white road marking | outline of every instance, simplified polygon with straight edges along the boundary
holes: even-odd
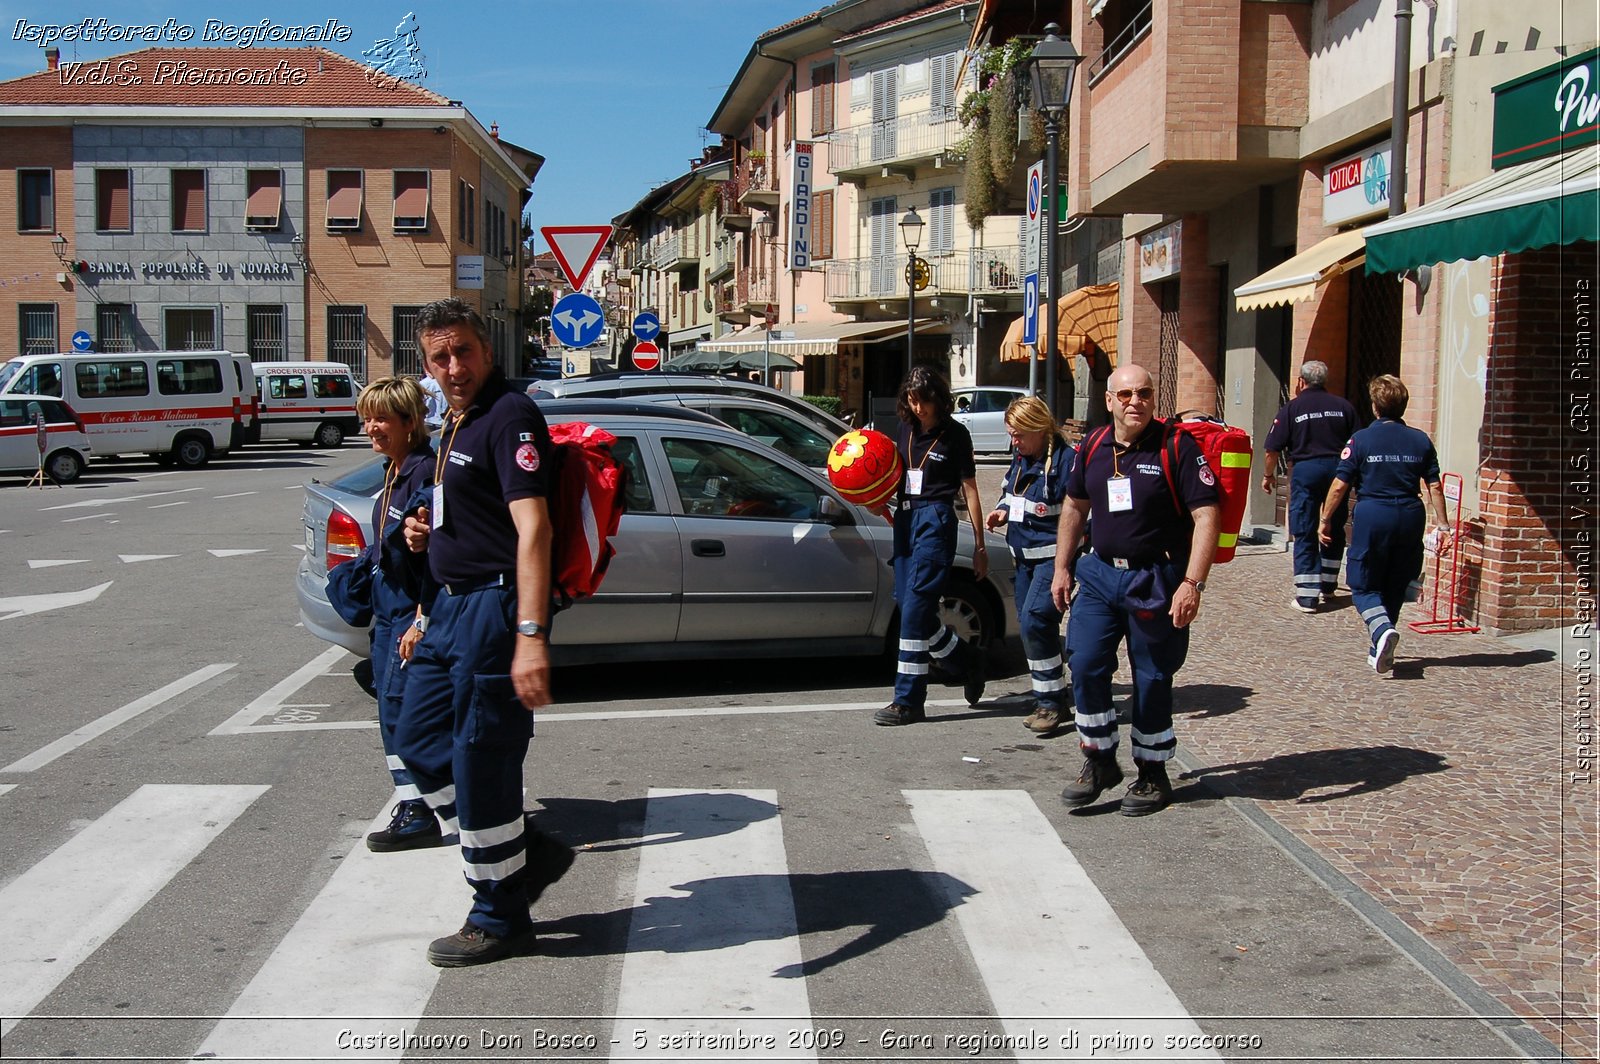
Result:
[[[90,499],[41,509],[42,512],[72,508],[97,508],[150,498],[196,491],[201,490],[197,487],[137,494],[123,497],[106,499]]]
[[[63,519],[61,523],[70,523],[98,519],[108,519],[114,517],[116,513],[108,511],[70,518]],[[107,523],[115,523],[117,522],[111,521]]]
[[[43,560],[30,560],[26,563],[30,569],[39,569],[87,563],[88,559],[45,559]]]
[[[174,554],[149,554],[145,555],[118,555],[119,559],[125,563],[134,563],[152,560],[160,560],[173,558],[179,556]]]
[[[330,666],[347,653],[343,648],[334,645],[281,681],[211,731],[210,736],[248,733],[310,727],[311,722],[288,725],[256,725],[257,720],[275,715],[285,708],[302,708],[286,706],[284,701],[319,676],[325,675]],[[338,722],[345,727],[376,727],[375,722]]]
[[[25,772],[35,770],[80,747],[125,722],[233,668],[235,663],[219,663],[201,668],[75,730],[67,735],[0,769],[0,772]]]
[[[18,617],[92,602],[114,582],[108,581],[99,585],[79,591],[16,596],[0,598],[0,620],[9,620]]]
[[[263,786],[149,785],[142,787],[0,890],[0,941],[7,943],[0,960],[0,1034],[11,1030],[267,789]]]
[[[317,895],[195,1054],[231,1060],[329,1059],[343,1030],[359,1039],[411,1026],[422,1017],[441,971],[426,960],[428,941],[457,925],[467,898],[460,881],[460,849],[453,846],[380,854],[368,850],[363,839],[358,839],[325,887]],[[399,1060],[403,1050],[360,1050],[347,1055],[365,1060]],[[368,827],[374,831],[386,825],[390,816],[387,808]]]
[[[224,558],[248,555],[258,553],[264,553],[266,549],[209,549],[208,553],[219,558]]]
[[[19,784],[0,784],[0,795],[3,795],[16,788]]]
[[[682,1030],[684,1018],[693,1018],[693,1029],[710,1037],[776,1038],[783,1060],[816,1060],[815,1054],[787,1048],[787,1031],[807,1026],[811,1012],[805,979],[799,975],[802,959],[775,790],[703,791],[650,788],[644,836],[674,835],[672,841],[641,847],[632,921],[621,973],[611,1059],[752,1059],[748,1050],[661,1047],[658,1037]],[[731,825],[727,817],[728,798],[772,805],[771,815]],[[635,1032],[645,1030],[646,1047],[636,1049]]]
[[[258,493],[255,491],[242,492],[215,496],[214,499],[228,499],[253,495]]]
[[[1092,1038],[1105,1039],[1093,1055],[1098,1059],[1147,1059],[1174,1034],[1202,1041],[1203,1033],[1029,795],[1023,791],[908,790],[903,792],[934,867],[973,890],[950,899],[958,924],[1018,1059],[1063,1059],[1062,1040],[1075,1032],[1082,1044],[1072,1056],[1088,1056]],[[1221,1060],[1211,1050],[1163,1050],[1161,1060]],[[1028,1049],[1035,1034],[1045,1045]]]
[[[181,505],[186,505],[190,502],[187,500],[180,500],[178,501],[152,505],[147,508],[151,509],[175,507]]]

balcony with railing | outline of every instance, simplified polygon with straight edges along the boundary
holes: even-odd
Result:
[[[674,232],[659,257],[660,268],[667,271],[684,271],[698,266],[700,257],[700,240],[698,226],[691,226]]]
[[[760,272],[747,272],[740,274],[737,280],[737,302],[748,312],[765,313],[766,307],[777,304],[777,292],[776,275],[774,271],[764,270]]]
[[[780,186],[773,160],[763,156],[748,156],[743,165],[743,188],[740,199],[745,206],[763,208],[775,207],[780,202]]]
[[[730,235],[723,235],[714,240],[712,245],[710,265],[706,278],[710,282],[719,281],[733,273],[737,243],[735,238]]]
[[[1022,281],[1018,269],[1020,248],[1008,247],[968,249],[922,254],[929,265],[930,283],[918,296],[1019,293]],[[835,303],[907,297],[906,269],[909,258],[905,252],[893,255],[831,260],[826,263],[826,299]]]
[[[720,201],[719,205],[723,226],[728,229],[749,231],[752,223],[751,208],[742,200],[748,177],[742,171],[736,173],[728,180],[720,184],[719,191]]]
[[[927,163],[944,156],[960,139],[963,131],[953,108],[939,108],[902,117],[839,130],[830,135],[830,171],[844,180],[860,180],[889,171],[913,171],[918,164]]]

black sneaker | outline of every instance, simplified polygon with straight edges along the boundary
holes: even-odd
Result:
[[[570,847],[530,827],[526,829],[526,865],[523,885],[527,901],[530,905],[536,901],[548,887],[560,879],[570,868],[574,861],[575,851]]]
[[[974,638],[963,642],[962,656],[964,660],[963,681],[963,693],[969,705],[977,705],[982,698],[986,686],[984,653]]]
[[[531,928],[504,938],[496,937],[469,921],[455,934],[434,940],[428,948],[427,956],[430,963],[439,967],[464,967],[493,962],[503,958],[533,951],[536,941],[535,933]]]
[[[1069,807],[1081,807],[1094,801],[1102,791],[1118,784],[1125,777],[1116,759],[1114,752],[1092,754],[1085,752],[1083,765],[1077,779],[1062,790],[1062,801]]]
[[[1136,761],[1138,777],[1125,794],[1120,804],[1120,813],[1125,816],[1140,816],[1152,814],[1166,807],[1171,800],[1171,786],[1167,775],[1164,761]]]
[[[873,723],[880,726],[895,726],[906,725],[925,720],[925,710],[921,708],[914,708],[898,703],[892,703],[876,711],[873,718]]]
[[[374,852],[390,852],[443,846],[443,837],[436,818],[424,801],[417,799],[398,803],[393,809],[391,822],[386,828],[370,833],[366,839],[367,847]]]

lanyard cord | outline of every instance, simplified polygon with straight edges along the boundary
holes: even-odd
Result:
[[[401,464],[399,461],[391,460],[390,467],[386,472],[384,488],[380,506],[379,526],[375,533],[381,538],[388,520],[390,495],[397,483]]]
[[[453,446],[453,442],[461,424],[465,419],[466,413],[456,414],[450,411],[446,416],[446,420],[451,426],[451,432],[449,440],[441,448],[436,457],[436,466],[434,480],[435,484],[442,484],[442,467],[446,455]]]
[[[1053,433],[1047,440],[1047,453],[1042,476],[1046,487],[1045,502],[1049,502],[1049,491],[1048,484],[1053,457],[1055,437]],[[1019,494],[1019,479],[1022,470],[1018,467],[1013,471],[1008,494]],[[1026,493],[1027,487],[1021,487],[1020,492]]]
[[[920,472],[923,466],[932,452],[938,445],[942,438],[942,430],[925,452],[922,460],[918,462],[914,468]],[[908,435],[907,446],[907,462],[909,463],[914,440],[914,434]]]

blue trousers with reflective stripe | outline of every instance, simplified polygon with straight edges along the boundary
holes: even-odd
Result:
[[[1319,594],[1330,594],[1336,589],[1338,573],[1345,550],[1345,525],[1348,513],[1348,496],[1332,516],[1333,541],[1324,547],[1318,537],[1321,509],[1332,483],[1338,460],[1334,458],[1300,460],[1294,463],[1290,477],[1289,528],[1294,540],[1293,562],[1296,598],[1304,605],[1315,605]]]
[[[402,800],[413,800],[419,797],[414,781],[398,755],[395,734],[401,712],[404,689],[410,666],[403,668],[397,649],[398,639],[412,621],[409,615],[401,627],[376,620],[372,630],[372,648],[371,655],[374,683],[377,691],[378,713],[382,745],[398,797]]]
[[[1424,558],[1423,537],[1426,521],[1426,512],[1420,497],[1400,500],[1360,499],[1355,508],[1347,575],[1354,605],[1367,627],[1373,649],[1386,629],[1398,626],[1401,607],[1406,600],[1408,587],[1421,574]]]
[[[958,643],[954,631],[939,622],[940,600],[955,558],[956,520],[954,508],[946,504],[929,504],[896,511],[894,527],[894,594],[901,611],[897,673],[893,701],[918,710],[925,706],[930,658],[947,659]]]
[[[396,741],[400,758],[412,774],[423,797],[446,826],[459,831],[466,877],[475,894],[469,921],[498,937],[529,929],[531,922],[522,886],[525,852],[523,832],[523,765],[532,732],[532,713],[517,700],[509,675],[513,651],[516,596],[514,587],[492,587],[457,595],[441,592],[433,605],[428,630],[409,665]]]
[[[1112,677],[1115,671],[1118,646],[1125,638],[1133,674],[1131,709],[1131,737],[1135,759],[1151,761],[1171,759],[1176,745],[1172,722],[1172,688],[1175,675],[1186,659],[1190,633],[1188,628],[1176,629],[1164,612],[1153,623],[1151,632],[1131,621],[1124,602],[1128,583],[1136,570],[1119,570],[1092,553],[1081,556],[1076,563],[1076,590],[1070,606],[1067,645],[1080,746],[1095,753],[1114,751],[1118,743],[1118,719],[1112,700]],[[1184,576],[1182,564],[1171,562],[1166,563],[1168,586],[1175,589]]]
[[[1054,557],[1034,560],[1016,559],[1014,586],[1021,640],[1030,669],[1033,697],[1039,704],[1059,709],[1066,709],[1068,693],[1064,672],[1060,630],[1063,613],[1055,607],[1051,594],[1051,587],[1055,566]]]

